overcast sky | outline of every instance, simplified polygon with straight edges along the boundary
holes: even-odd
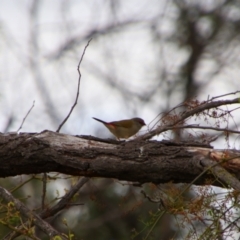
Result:
[[[39,1],[27,0],[23,1],[11,0],[6,1],[0,0],[0,53],[0,131],[4,130],[10,117],[14,120],[8,131],[16,131],[35,100],[35,106],[26,121],[21,131],[36,132],[46,129],[55,130],[69,111],[75,99],[78,78],[77,67],[80,57],[92,31],[97,31],[101,33],[94,37],[85,54],[81,67],[81,88],[79,100],[77,107],[62,131],[71,134],[97,134],[96,129],[102,130],[98,122],[93,121],[92,116],[109,121],[139,116],[149,124],[160,112],[176,105],[183,100],[181,90],[174,92],[170,102],[166,101],[165,85],[159,86],[160,90],[149,102],[144,102],[138,95],[146,96],[149,90],[159,76],[156,69],[161,70],[166,64],[173,73],[185,61],[188,51],[169,43],[160,43],[177,30],[171,22],[177,17],[177,9],[164,1],[151,1],[151,5],[147,0],[116,1],[114,5],[111,1],[98,0],[84,1],[59,1],[55,0],[47,1]],[[197,80],[202,86],[197,98],[203,100],[210,96],[219,95],[238,90],[239,86],[239,70],[238,65],[226,67],[220,72],[213,73],[215,66],[213,62],[206,60],[198,72]],[[160,36],[164,36],[157,47],[153,44],[153,40],[148,27],[149,21],[157,18],[161,23],[159,29]],[[156,65],[156,51],[162,56]],[[108,132],[101,131],[104,137],[109,136]],[[172,80],[165,81],[170,85]],[[108,29],[114,29],[107,34]],[[211,74],[211,81],[207,79]]]

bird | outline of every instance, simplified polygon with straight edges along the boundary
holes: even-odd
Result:
[[[110,132],[119,140],[120,140],[120,138],[126,139],[136,134],[142,127],[146,125],[143,119],[136,117],[136,118],[120,120],[121,121],[106,122],[97,118],[93,117],[93,119],[102,123],[107,127]]]

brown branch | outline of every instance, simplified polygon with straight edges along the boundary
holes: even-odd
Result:
[[[33,103],[31,107],[28,111],[24,118],[23,119],[21,124],[17,131],[18,133],[20,131],[27,117],[30,113],[34,106],[35,102],[34,100]]]
[[[196,129],[211,130],[225,132],[237,134],[240,134],[240,131],[233,130],[225,128],[210,127],[208,126],[202,126],[198,124],[193,124],[191,125],[176,126],[170,127],[166,130],[181,129],[192,129],[192,128]]]
[[[199,168],[198,159],[194,158],[197,155],[207,156],[211,152],[211,160],[220,161],[222,157],[227,158],[240,155],[240,152],[236,150],[218,150],[211,149],[209,145],[192,142],[185,142],[179,143],[167,141],[158,142],[156,141],[135,141],[123,142],[119,144],[112,144],[95,141],[49,131],[45,131],[38,134],[0,134],[0,177],[14,176],[21,174],[34,174],[46,172],[56,172],[79,176],[112,178],[134,182],[145,183],[145,182],[164,183],[171,181],[176,182],[191,182],[201,172],[203,167]],[[232,172],[238,172],[240,168],[240,158],[238,157],[228,162],[224,167]],[[198,181],[198,185],[204,183],[204,177]]]
[[[224,100],[211,102],[207,102],[200,105],[191,110],[184,112],[179,116],[179,118],[172,123],[169,124],[165,126],[161,126],[141,136],[135,139],[142,140],[144,140],[149,139],[156,135],[158,135],[163,132],[170,129],[168,128],[170,127],[174,127],[174,125],[176,125],[182,122],[189,117],[202,112],[205,110],[209,110],[209,109],[218,107],[223,105],[234,104],[239,104],[240,102],[240,98],[234,98],[236,99],[228,100]]]
[[[57,213],[62,210],[67,206],[68,206],[70,201],[73,197],[80,189],[85,183],[89,181],[89,178],[83,177],[72,187],[71,188],[61,199],[58,203],[50,208],[43,210],[40,214],[39,212],[39,217],[41,217],[43,219],[53,216]],[[11,233],[6,235],[2,240],[9,240],[17,237],[21,235],[19,232],[11,232]],[[21,230],[21,228],[23,227],[19,226],[19,230]],[[33,224],[32,225],[33,227]]]
[[[206,167],[210,167],[210,169],[214,175],[222,181],[227,187],[229,186],[234,189],[240,191],[240,181],[237,179],[231,174],[222,167],[219,164],[222,162],[228,161],[226,160],[222,161],[217,163],[208,158],[204,157],[201,159],[201,163]]]
[[[61,124],[59,126],[57,130],[56,131],[56,132],[60,132],[60,131],[62,127],[68,119],[70,116],[73,110],[77,104],[78,100],[80,87],[81,77],[80,66],[82,61],[85,54],[85,52],[90,43],[92,39],[90,39],[85,47],[81,57],[77,68],[79,76],[78,80],[78,84],[76,97],[75,101],[68,114]]]
[[[71,188],[62,198],[57,204],[52,207],[41,212],[41,213],[38,215],[44,219],[54,215],[63,209],[67,206],[68,206],[69,202],[72,198],[80,189],[83,185],[89,181],[89,178],[85,177],[82,177],[75,185],[71,187]]]
[[[236,95],[234,94],[240,93],[239,89],[238,91],[233,92],[221,95],[214,97],[213,97],[208,101],[213,101],[215,99],[227,96],[232,95]]]
[[[34,213],[30,210],[22,203],[17,199],[12,196],[11,193],[2,187],[0,185],[0,195],[7,203],[12,202],[14,206],[20,213],[31,221],[45,233],[49,236],[48,237],[52,238],[55,236],[61,236],[62,239],[68,239],[61,234],[61,233],[54,229],[51,225],[46,222],[42,220],[42,218],[38,215]]]

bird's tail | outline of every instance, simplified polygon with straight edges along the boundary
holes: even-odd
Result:
[[[107,122],[106,122],[94,117],[92,117],[93,119],[100,122],[104,124],[107,124]]]

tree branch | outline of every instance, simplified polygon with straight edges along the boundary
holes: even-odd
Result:
[[[222,167],[220,166],[210,159],[205,157],[204,156],[201,160],[201,163],[206,167],[211,167],[211,169],[210,169],[213,173],[215,175],[227,186],[229,186],[236,190],[240,191],[240,184],[239,180],[238,180],[231,174]]]
[[[156,135],[158,135],[163,132],[170,129],[168,128],[171,127],[172,127],[182,122],[189,117],[202,112],[205,110],[207,110],[221,106],[225,105],[234,104],[240,104],[240,98],[234,98],[236,99],[228,100],[224,100],[209,102],[202,103],[202,104],[194,108],[194,109],[183,112],[173,123],[171,120],[170,124],[164,125],[166,126],[161,126],[141,136],[136,139],[140,140],[144,140],[149,139]]]
[[[166,130],[183,129],[195,129],[210,130],[219,131],[224,133],[225,132],[229,133],[240,134],[240,131],[228,129],[226,128],[222,128],[206,126],[202,126],[198,124],[192,124],[190,125],[174,126],[166,128]]]
[[[10,192],[0,186],[0,195],[3,199],[9,203],[10,202],[12,202],[14,206],[22,215],[26,217],[42,230],[45,233],[51,238],[55,236],[61,236],[62,239],[67,239],[61,233],[57,231],[49,224],[41,219],[38,215],[34,213],[30,210],[23,204],[17,199],[16,199],[12,196]]]
[[[87,181],[88,183],[89,178],[82,177],[75,185],[71,187],[71,188],[61,199],[58,203],[50,208],[43,210],[40,214],[39,212],[39,217],[41,217],[43,219],[53,216],[57,213],[62,210],[68,205],[70,201],[73,197],[80,189]],[[2,240],[9,240],[17,237],[21,235],[19,232],[11,232],[11,233],[6,235]],[[20,226],[19,225],[18,230],[21,230],[22,227]]]
[[[91,140],[87,140],[79,137],[47,131],[37,134],[0,134],[0,177],[14,176],[21,174],[30,174],[46,172],[56,172],[79,176],[113,178],[121,180],[144,183],[146,182],[161,183],[165,183],[171,181],[175,183],[183,182],[188,183],[195,179],[204,169],[199,160],[196,156],[210,157],[214,162],[220,162],[222,158],[227,159],[233,158],[223,164],[225,168],[234,173],[239,172],[240,166],[240,158],[235,156],[240,156],[240,152],[235,150],[215,150],[205,144],[181,142],[181,143],[166,141],[159,142],[155,141],[135,141],[111,143],[107,143]],[[202,177],[195,184],[205,184],[206,174]],[[216,180],[213,174],[211,179]],[[237,176],[238,180],[240,176]]]
[[[77,183],[73,186],[71,188],[61,199],[57,204],[52,207],[48,209],[46,209],[38,215],[44,219],[50,217],[54,215],[65,208],[69,203],[69,202],[73,197],[80,189],[83,185],[89,181],[89,178],[83,177],[80,179],[79,179]]]

